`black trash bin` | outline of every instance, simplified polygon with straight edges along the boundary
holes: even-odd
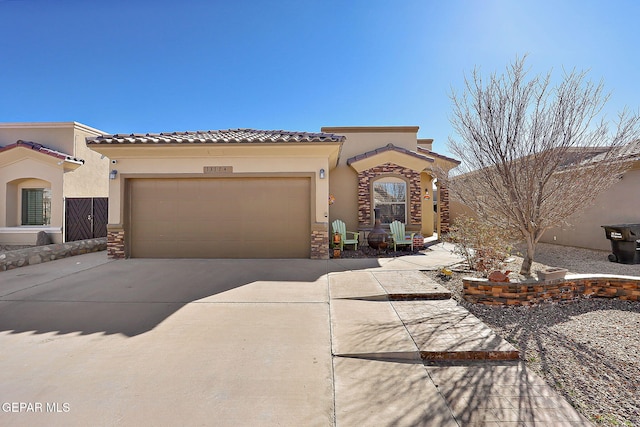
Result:
[[[608,258],[612,262],[617,262],[625,264],[640,264],[640,224],[619,224],[617,225],[609,225],[601,226],[605,229],[606,238],[611,241],[612,251]]]

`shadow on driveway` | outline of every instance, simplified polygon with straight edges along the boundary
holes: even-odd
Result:
[[[20,333],[25,332],[66,334],[70,333],[91,334],[95,333],[120,334],[131,337],[150,331],[186,304],[194,302],[212,303],[221,302],[244,303],[269,302],[328,302],[325,274],[332,271],[343,271],[344,267],[327,261],[307,260],[204,260],[193,259],[179,260],[131,259],[103,264],[82,271],[70,272],[36,284],[22,278],[19,286],[12,282],[13,277],[2,277],[3,281],[0,285],[0,332]],[[34,268],[56,268],[56,262],[43,265],[23,268],[24,274],[40,272]],[[378,266],[377,260],[371,260],[366,267]]]

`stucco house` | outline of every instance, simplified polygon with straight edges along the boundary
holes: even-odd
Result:
[[[82,221],[76,223],[72,215],[66,215],[66,209],[82,205],[83,201],[101,197],[105,212],[108,193],[108,180],[109,160],[86,147],[85,137],[100,135],[104,132],[76,122],[56,122],[52,123],[0,123],[0,199],[2,203],[0,213],[0,245],[24,245],[35,244],[38,231],[45,231],[55,243],[77,239],[67,232],[73,230],[93,229],[94,219],[80,210],[76,212]]]
[[[598,250],[611,250],[611,243],[606,238],[604,230],[601,226],[634,223],[640,223],[640,141],[635,141],[628,144],[619,155],[617,162],[629,162],[629,168],[619,180],[606,190],[595,194],[592,203],[568,218],[564,224],[548,229],[541,238],[539,242]],[[461,216],[475,216],[473,210],[457,200],[451,200],[450,205],[451,221]],[[590,167],[602,160],[595,149],[590,148],[582,148],[583,152],[587,150],[597,154],[584,163]],[[463,179],[466,175],[460,175],[453,179]],[[589,185],[588,181],[583,185]]]
[[[640,141],[636,141],[629,144],[626,150],[620,155],[619,162],[630,162],[630,167],[619,180],[606,190],[595,195],[592,204],[568,219],[566,224],[547,230],[540,240],[542,242],[600,250],[611,250],[611,242],[606,239],[604,229],[600,226],[621,224],[640,223]]]
[[[387,221],[398,219],[406,223],[408,229],[418,231],[429,237],[434,231],[433,188],[436,168],[448,170],[457,165],[458,161],[433,153],[430,140],[417,139],[418,127],[327,127],[316,133],[244,129],[148,134],[91,135],[85,140],[91,149],[111,159],[109,195],[108,255],[113,258],[132,257],[155,258],[189,257],[198,258],[303,258],[324,259],[329,257],[330,223],[335,219],[342,219],[350,230],[361,230],[363,234],[374,225],[373,209],[379,207],[389,214]],[[437,227],[448,228],[446,189],[440,189]],[[395,197],[375,197],[392,188]],[[329,204],[330,195],[335,203]]]

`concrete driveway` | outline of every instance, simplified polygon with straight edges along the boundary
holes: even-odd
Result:
[[[446,252],[429,257],[420,255],[386,260],[141,260],[107,261],[104,251],[0,273],[0,425],[261,425],[330,426],[335,424],[334,373],[332,362],[328,277],[327,272],[376,269],[414,270],[447,260]]]

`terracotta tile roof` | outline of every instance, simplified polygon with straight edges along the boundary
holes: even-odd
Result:
[[[612,151],[607,147],[599,147],[595,148],[591,147],[575,147],[573,150],[569,151],[567,158],[560,166],[573,166],[578,158],[578,164],[587,165],[607,160],[616,161],[633,161],[640,160],[640,140],[636,140],[623,146],[616,148]],[[572,158],[572,153],[576,153]]]
[[[16,143],[1,147],[0,148],[0,152],[8,151],[8,150],[21,147],[34,150],[39,152],[62,160],[71,162],[75,163],[84,164],[84,160],[76,158],[70,155],[47,147],[35,142],[29,141],[18,140]]]
[[[186,144],[219,143],[305,143],[328,142],[341,142],[345,140],[344,136],[326,133],[318,133],[296,132],[280,130],[271,131],[267,130],[241,129],[229,129],[225,130],[196,131],[140,134],[125,134],[103,135],[87,138],[87,144]]]
[[[640,159],[640,140],[636,140],[632,142],[621,148],[617,156],[624,159]]]
[[[426,154],[429,156],[435,157],[452,162],[458,164],[462,163],[461,162],[460,160],[455,159],[451,157],[445,156],[432,151],[422,147],[418,147],[418,152],[421,152]]]
[[[347,165],[350,165],[354,162],[362,160],[376,155],[385,152],[390,151],[394,151],[409,155],[417,158],[431,162],[435,161],[431,158],[426,156],[410,150],[400,147],[398,147],[390,143],[385,146],[374,150],[363,153],[347,159]]]

